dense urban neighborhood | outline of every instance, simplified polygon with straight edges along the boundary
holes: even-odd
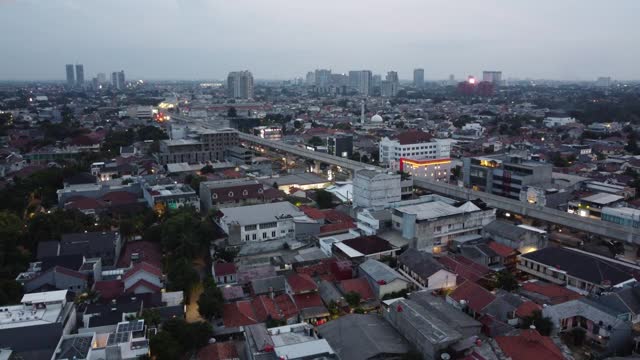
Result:
[[[601,359],[640,355],[640,84],[603,77],[583,82],[509,79],[496,70],[460,79],[426,80],[423,68],[408,74],[355,70],[341,73],[321,68],[289,81],[255,80],[251,70],[232,71],[224,81],[147,81],[127,78],[123,69],[89,78],[89,64],[59,65],[66,82],[0,82],[0,359],[51,360],[171,359],[256,360],[281,359],[514,360]]]

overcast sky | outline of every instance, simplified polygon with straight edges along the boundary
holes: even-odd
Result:
[[[124,69],[129,79],[223,79],[230,70],[250,69],[258,79],[283,79],[304,76],[309,69],[328,68],[336,72],[346,72],[351,69],[371,69],[375,74],[397,69],[402,80],[411,78],[413,68],[423,67],[426,79],[443,79],[454,73],[458,79],[470,74],[480,76],[482,70],[502,70],[505,77],[592,80],[599,76],[611,76],[616,79],[640,79],[640,29],[637,24],[640,7],[640,0],[248,0],[0,0],[0,80],[61,80],[65,77],[64,64],[77,62],[84,64],[86,80],[98,73]]]

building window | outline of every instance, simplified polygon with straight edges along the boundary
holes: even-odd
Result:
[[[265,239],[267,238],[267,233],[265,232],[262,233],[262,238]]]
[[[257,239],[257,235],[256,234],[252,234],[252,239],[255,240]]]
[[[231,190],[228,194],[229,197],[233,197],[234,195],[234,194]]]
[[[250,239],[250,235],[246,235],[245,237],[245,241],[249,241]]]
[[[218,197],[217,193],[213,193],[212,195],[212,199],[217,199]]]
[[[263,189],[261,187],[259,190],[258,188],[258,193],[261,194],[263,193]]]
[[[272,237],[276,237],[276,231],[272,231]]]
[[[247,196],[248,195],[248,191],[247,190],[243,190],[243,194],[242,192],[243,196]]]

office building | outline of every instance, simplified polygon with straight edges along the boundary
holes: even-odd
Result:
[[[331,155],[337,156],[345,158],[351,158],[353,151],[353,136],[348,134],[336,134],[327,138],[327,145],[328,153]]]
[[[252,99],[254,95],[254,81],[252,73],[246,70],[242,71],[230,72],[227,79],[227,95],[229,98],[244,99]]]
[[[67,290],[24,294],[19,305],[0,306],[0,349],[8,349],[12,351],[14,357],[27,359],[36,358],[51,358],[61,337],[68,334],[75,327],[76,319],[76,312],[73,302],[67,302]],[[38,353],[40,357],[33,357]]]
[[[307,86],[311,86],[315,85],[315,72],[314,72],[311,71],[306,74],[305,83]]]
[[[202,163],[210,161],[223,161],[225,157],[227,149],[239,145],[239,138],[238,134],[235,130],[231,129],[210,130],[204,129],[197,129],[189,134],[189,138],[174,140],[160,140],[160,152],[156,153],[155,155],[159,162],[164,165],[170,163]]]
[[[418,68],[419,69],[414,69],[413,76],[413,85],[418,88],[420,88],[424,87],[424,69]]]
[[[396,171],[404,168],[403,163],[409,163],[409,161],[414,161],[405,169],[408,171],[415,167],[441,166],[437,169],[429,169],[426,173],[430,174],[434,171],[439,172],[445,179],[448,175],[450,171],[446,162],[450,159],[451,140],[445,139],[432,139],[431,135],[423,131],[409,130],[391,137],[384,137],[379,143],[380,164],[387,167],[392,170]],[[434,164],[429,163],[419,164],[423,160],[441,160]],[[416,176],[420,176],[422,172],[416,172]]]
[[[409,240],[409,246],[413,248],[431,253],[439,253],[446,249],[451,241],[465,235],[479,235],[484,227],[496,219],[495,209],[487,207],[484,203],[477,201],[458,202],[445,197],[434,195],[428,195],[415,200],[401,201],[391,205],[392,209],[392,228],[400,232],[403,238]]]
[[[378,74],[372,76],[372,87],[377,88],[381,87],[382,81],[382,76]]]
[[[66,80],[67,86],[71,87],[75,86],[75,82],[74,65],[72,64],[67,64],[66,67]]]
[[[502,72],[500,71],[483,71],[483,82],[488,82],[494,85],[495,86],[500,86],[502,82]]]
[[[496,155],[468,158],[463,158],[463,181],[465,186],[472,189],[507,197],[518,200],[527,201],[526,193],[529,186],[543,186],[552,183],[552,164],[535,161],[531,161],[527,156],[511,154]],[[524,193],[524,197],[521,197],[521,193]]]
[[[79,88],[80,87],[84,86],[85,79],[84,78],[84,69],[82,64],[77,64],[75,65],[76,77],[76,84]]]
[[[276,141],[280,141],[282,138],[282,126],[271,125],[273,126],[262,126],[254,127],[253,130],[254,135],[267,140]]]
[[[106,84],[107,82],[106,74],[104,73],[98,73],[96,77],[98,84],[103,85],[101,84]]]

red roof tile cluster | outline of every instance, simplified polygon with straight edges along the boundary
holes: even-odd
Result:
[[[375,297],[370,285],[366,278],[357,278],[353,279],[344,280],[340,282],[340,287],[344,293],[355,292],[359,294],[361,298],[361,300],[366,301],[374,299]]]
[[[466,257],[459,255],[454,256],[444,256],[437,259],[439,262],[449,270],[455,273],[460,279],[476,282],[485,277],[493,271],[485,266],[474,262]]]
[[[124,283],[120,280],[107,280],[105,281],[98,281],[94,283],[93,290],[99,293],[102,300],[111,300],[116,298],[124,293]]]
[[[286,279],[289,286],[294,294],[309,292],[313,292],[318,290],[318,287],[315,281],[309,275],[305,274],[291,274]]]
[[[226,342],[218,342],[213,344],[209,344],[200,349],[197,353],[196,358],[198,360],[234,360],[239,358],[239,354],[235,345],[231,340]]]
[[[530,301],[524,301],[516,310],[515,315],[519,318],[525,318],[531,316],[536,311],[541,311],[542,307],[534,302]]]
[[[583,297],[578,293],[561,286],[554,284],[541,282],[540,280],[535,282],[527,282],[522,285],[522,290],[527,291],[533,293],[539,294],[550,299],[551,306],[552,305],[558,304],[577,299]]]
[[[313,207],[303,205],[299,207],[309,218],[316,220],[324,220],[325,224],[320,227],[320,235],[324,235],[338,233],[346,232],[350,229],[356,228],[353,218],[348,215],[334,209],[321,210]]]
[[[234,274],[237,272],[236,267],[234,263],[217,263],[215,264],[214,265],[214,270],[215,276],[222,276]]]
[[[410,130],[396,135],[395,138],[401,145],[415,144],[429,142],[432,138],[430,134],[419,130]]]
[[[256,316],[254,312],[253,307],[250,301],[245,300],[232,303],[228,304],[224,304],[223,309],[223,323],[226,328],[245,326],[254,324],[258,323]]]
[[[157,267],[145,262],[141,262],[136,264],[129,270],[124,274],[123,279],[127,279],[137,273],[143,271],[161,278],[162,274],[162,271]]]
[[[564,357],[561,351],[549,337],[541,336],[536,330],[528,329],[522,331],[519,336],[498,336],[494,338],[504,353],[513,360],[537,360],[541,359],[550,360],[562,360]]]
[[[154,293],[159,293],[162,289],[162,288],[144,279],[140,279],[133,284],[128,288],[127,288],[125,292],[128,293],[135,293],[138,288],[142,287],[146,288],[150,290]]]
[[[297,308],[297,309],[301,310],[316,307],[320,307],[324,306],[321,298],[318,293],[307,293],[301,294],[293,295],[293,299]]]
[[[494,241],[491,241],[487,243],[487,244],[490,248],[503,258],[515,255],[518,251],[508,246],[498,243]]]
[[[479,285],[470,281],[465,281],[452,292],[449,296],[460,304],[463,300],[467,304],[469,308],[478,313],[481,313],[484,308],[496,299],[495,295]]]

